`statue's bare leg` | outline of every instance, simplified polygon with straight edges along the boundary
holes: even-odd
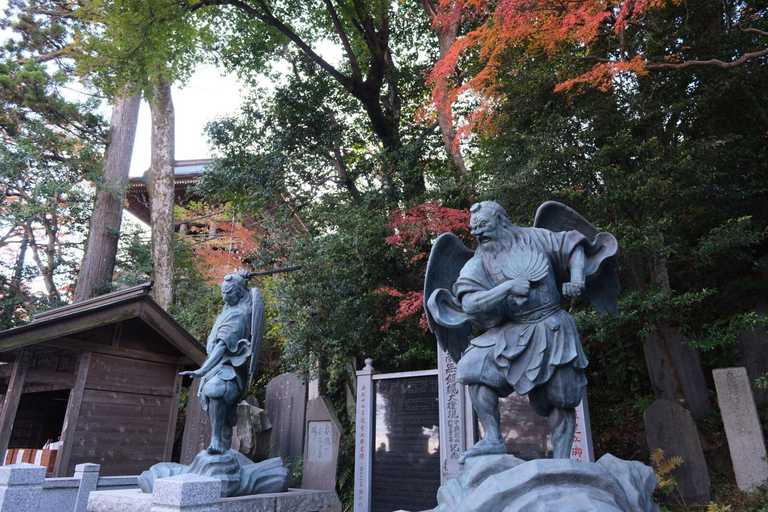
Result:
[[[230,443],[231,441],[231,428],[227,425],[225,420],[227,405],[223,400],[216,398],[211,398],[209,404],[209,416],[211,423],[211,443],[207,450],[209,454],[220,454],[227,450],[223,436],[223,430],[225,427],[230,429]]]
[[[553,449],[553,455],[555,459],[569,459],[576,425],[575,410],[572,408],[565,409],[565,408],[554,407],[547,418],[548,425],[550,430]]]
[[[499,397],[495,390],[487,386],[480,384],[469,385],[469,390],[470,396],[473,406],[484,429],[484,438],[463,454],[459,459],[459,463],[463,464],[467,458],[483,455],[500,454],[506,454],[506,447],[501,436],[499,405],[498,407]]]

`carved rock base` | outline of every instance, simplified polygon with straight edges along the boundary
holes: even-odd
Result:
[[[160,463],[153,466],[139,476],[138,481],[139,486],[143,492],[152,493],[155,480],[185,473],[192,473],[219,479],[222,483],[221,492],[221,497],[243,496],[256,494],[285,492],[288,488],[289,482],[289,470],[283,466],[283,460],[278,457],[255,463],[237,451],[229,450],[221,454],[211,455],[204,449],[195,458],[190,466],[173,463]]]
[[[469,458],[461,469],[459,478],[451,480],[438,491],[438,507],[432,512],[478,512],[491,510],[501,512],[555,512],[567,510],[576,510],[587,512],[657,512],[661,509],[651,500],[657,481],[651,468],[636,461],[625,461],[608,454],[595,463],[582,462],[563,459],[540,459],[526,462],[509,455],[492,455]]]

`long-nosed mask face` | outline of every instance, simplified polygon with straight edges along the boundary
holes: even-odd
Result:
[[[479,212],[472,214],[470,221],[471,235],[475,237],[481,245],[489,241],[494,241],[497,237],[499,223],[496,217],[481,210]]]

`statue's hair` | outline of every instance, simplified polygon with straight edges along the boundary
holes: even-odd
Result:
[[[224,277],[224,284],[229,284],[233,286],[236,286],[240,288],[245,291],[247,291],[247,279],[240,273],[236,273],[232,274],[229,274]]]
[[[502,225],[509,226],[512,224],[508,219],[505,209],[498,203],[491,201],[483,201],[473,204],[470,208],[470,212],[473,214],[480,212],[481,210],[488,211],[492,215],[498,218],[502,221]]]

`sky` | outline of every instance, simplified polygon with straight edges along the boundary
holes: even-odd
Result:
[[[211,157],[210,149],[203,133],[203,128],[207,122],[216,118],[236,114],[241,104],[241,92],[236,77],[210,64],[200,64],[189,81],[182,87],[177,86],[171,87],[176,119],[176,160],[186,160],[207,158]],[[143,101],[141,106],[130,171],[130,176],[141,176],[150,166],[151,117],[148,104]],[[4,41],[11,33],[7,31],[0,31],[0,42]],[[7,6],[7,0],[0,0],[0,16]],[[111,107],[105,104],[103,113],[109,119],[111,112]]]
[[[177,86],[171,87],[175,114],[175,142],[176,160],[208,159],[211,155],[207,140],[203,133],[204,126],[209,121],[219,117],[237,114],[242,100],[240,88],[235,76],[225,74],[223,70],[209,64],[199,65],[189,82],[182,87]],[[140,176],[148,169],[150,162],[151,118],[148,103],[142,100],[130,172],[130,176]]]

